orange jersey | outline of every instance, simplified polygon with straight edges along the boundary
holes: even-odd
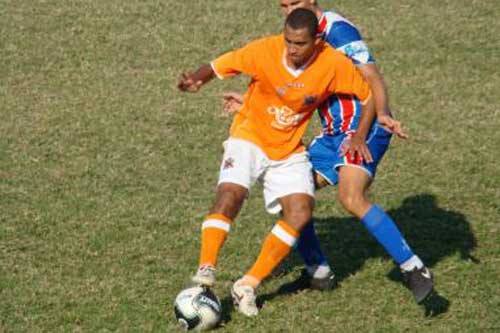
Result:
[[[237,115],[231,128],[231,137],[247,140],[257,145],[273,160],[281,160],[296,152],[305,150],[302,139],[311,116],[318,105],[334,93],[355,95],[362,102],[370,98],[370,88],[349,59],[342,54],[325,44],[321,45],[314,56],[302,69],[294,70],[286,64],[286,49],[283,35],[277,35],[251,42],[242,48],[225,54],[213,61],[211,65],[217,76],[221,79],[243,73],[252,78],[248,88],[240,114]]]

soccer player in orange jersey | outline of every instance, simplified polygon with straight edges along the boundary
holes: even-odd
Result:
[[[378,69],[374,58],[355,25],[338,13],[321,9],[316,0],[278,0],[284,16],[298,8],[305,8],[314,12],[319,20],[318,35],[327,43],[347,56],[370,84],[377,116],[366,138],[367,145],[373,159],[364,161],[348,155],[339,156],[338,151],[350,140],[365,140],[357,131],[358,121],[362,117],[359,102],[355,96],[334,94],[317,110],[323,127],[321,135],[317,136],[308,149],[313,168],[317,189],[329,185],[338,185],[339,201],[346,210],[361,220],[366,229],[384,248],[401,269],[404,281],[413,294],[416,301],[420,303],[432,292],[434,284],[432,274],[410,247],[392,219],[382,208],[371,202],[367,195],[368,190],[376,173],[377,167],[389,146],[392,133],[406,139],[399,122],[393,119],[388,103],[387,89],[382,76]],[[314,223],[310,222],[302,231],[297,243],[297,248],[306,265],[306,269],[301,277],[302,285],[316,289],[329,289],[334,286],[333,273],[325,256],[322,252],[314,228]],[[224,98],[224,108],[230,112],[238,112],[235,116],[235,123],[244,120],[245,111],[240,109],[242,98],[238,93],[225,93]]]
[[[215,281],[215,270],[218,254],[237,215],[252,185],[258,180],[263,184],[266,209],[271,213],[282,211],[282,216],[265,240],[256,262],[246,274],[233,285],[231,293],[239,311],[248,316],[257,315],[255,289],[289,253],[301,230],[311,220],[314,203],[314,183],[309,159],[302,140],[307,125],[314,110],[333,93],[353,94],[362,102],[364,114],[373,116],[374,112],[370,88],[347,57],[331,48],[316,37],[318,20],[312,11],[298,8],[288,16],[285,23],[283,34],[256,40],[235,51],[224,54],[210,63],[202,66],[194,74],[183,73],[178,84],[179,90],[187,92],[196,92],[203,85],[215,77],[222,79],[242,73],[252,77],[242,107],[246,116],[233,124],[230,137],[224,144],[224,153],[221,165],[215,203],[202,225],[201,250],[198,270],[192,279],[196,284],[211,287]],[[351,145],[350,152],[366,159],[372,158],[362,140],[359,145]],[[359,127],[359,132],[368,131],[371,121],[361,119]]]

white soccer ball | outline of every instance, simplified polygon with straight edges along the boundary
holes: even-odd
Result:
[[[221,304],[218,298],[210,289],[201,287],[191,287],[180,292],[175,300],[174,308],[176,319],[183,329],[188,330],[208,330],[216,327],[220,320],[221,316]]]

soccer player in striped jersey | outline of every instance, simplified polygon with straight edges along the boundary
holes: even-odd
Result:
[[[374,58],[355,25],[344,17],[333,11],[325,11],[319,7],[316,0],[280,0],[280,6],[285,16],[297,8],[306,8],[313,11],[319,19],[318,32],[319,36],[334,48],[346,55],[370,84],[373,95],[377,116],[367,136],[356,135],[361,115],[361,109],[359,101],[355,96],[343,94],[334,94],[317,109],[322,126],[322,133],[309,145],[309,153],[315,175],[316,189],[331,185],[338,185],[338,199],[345,209],[361,220],[368,231],[385,249],[402,270],[404,281],[413,294],[418,303],[424,300],[433,290],[433,276],[417,255],[415,255],[393,221],[387,213],[368,199],[367,192],[375,175],[377,166],[388,148],[393,133],[403,138],[407,137],[401,128],[401,124],[393,119],[388,104],[387,89],[382,76],[375,63]],[[334,286],[333,273],[326,257],[321,250],[312,221],[303,229],[296,245],[306,265],[306,270],[302,278],[313,289],[328,289]],[[354,143],[359,144],[359,140],[366,140],[372,158],[363,160],[361,156],[349,153],[341,154],[344,148]],[[228,113],[238,110],[241,98],[236,92],[224,94],[224,107]],[[243,117],[238,112],[237,117]]]
[[[248,316],[257,315],[255,289],[289,253],[302,229],[311,219],[314,202],[314,183],[311,166],[302,138],[312,114],[320,104],[333,94],[351,94],[357,96],[365,113],[373,117],[374,111],[369,85],[362,77],[348,58],[324,43],[316,36],[318,21],[314,13],[306,9],[296,9],[287,17],[282,34],[257,40],[237,50],[224,54],[191,74],[183,73],[177,87],[182,91],[194,92],[215,77],[223,79],[242,73],[252,77],[242,107],[243,119],[235,119],[229,139],[224,143],[224,154],[220,169],[215,203],[202,225],[202,240],[199,267],[192,280],[199,285],[212,286],[215,281],[215,269],[219,251],[224,243],[233,221],[239,212],[252,185],[258,180],[263,183],[265,204],[269,213],[283,212],[282,216],[265,240],[257,260],[250,270],[232,286],[232,296],[239,311]],[[349,147],[349,154],[360,154],[366,158],[370,158],[366,143]],[[360,131],[368,132],[371,120],[365,116],[360,122]]]

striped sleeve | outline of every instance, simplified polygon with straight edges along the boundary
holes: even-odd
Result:
[[[368,83],[349,59],[336,51],[335,72],[336,70],[335,77],[331,84],[330,88],[332,93],[354,95],[359,99],[362,104],[364,104],[371,98],[371,90]]]

